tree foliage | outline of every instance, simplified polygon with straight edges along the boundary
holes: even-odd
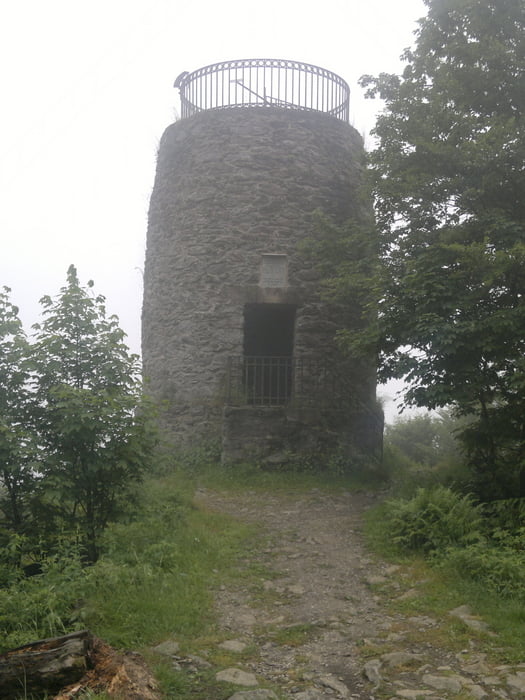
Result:
[[[440,410],[437,415],[431,415],[427,413],[397,419],[394,423],[386,427],[385,438],[386,444],[393,446],[413,462],[426,467],[431,467],[457,459],[459,455],[459,446],[454,436],[461,428],[461,422],[451,416],[450,411]]]
[[[11,303],[9,295],[10,289],[5,286],[0,293],[0,477],[2,489],[0,489],[0,509],[8,526],[18,534],[22,534],[28,525],[28,508],[30,496],[34,491],[35,479],[30,465],[35,455],[35,443],[34,436],[28,428],[28,420],[31,413],[32,399],[28,384],[29,374],[28,358],[29,354],[29,346],[18,315],[18,308]]]
[[[43,321],[34,326],[35,336],[31,345],[25,339],[15,309],[5,297],[0,298],[0,338],[4,351],[0,366],[2,394],[0,425],[0,455],[2,459],[2,482],[8,496],[20,493],[17,504],[22,496],[32,499],[32,520],[24,519],[43,534],[62,529],[77,533],[89,562],[98,558],[100,536],[110,520],[114,519],[151,461],[156,441],[151,409],[142,392],[138,357],[129,353],[116,317],[107,317],[104,296],[93,294],[91,281],[85,288],[80,285],[75,267],[68,269],[67,283],[55,298],[42,297]],[[14,511],[14,504],[7,514],[7,520],[16,532],[22,525],[21,509]]]
[[[406,65],[402,75],[364,76],[361,80],[369,97],[381,97],[386,104],[374,130],[378,145],[369,157],[380,239],[382,270],[377,278],[379,323],[348,334],[349,348],[367,351],[375,347],[380,357],[380,378],[403,378],[408,382],[407,403],[434,409],[452,404],[458,413],[477,418],[463,434],[473,467],[480,473],[480,489],[487,497],[516,492],[525,464],[525,192],[525,7],[522,0],[425,0],[429,15],[420,21],[415,46],[403,54]]]
[[[311,263],[320,282],[320,292],[324,301],[331,306],[331,313],[337,320],[337,343],[353,361],[345,370],[352,374],[356,391],[375,366],[374,357],[375,347],[357,348],[355,352],[351,342],[356,338],[361,342],[376,326],[377,279],[379,262],[377,233],[370,202],[370,194],[364,186],[360,196],[360,207],[355,217],[342,226],[336,225],[319,211],[314,212],[315,236],[304,240],[301,247],[303,254]]]

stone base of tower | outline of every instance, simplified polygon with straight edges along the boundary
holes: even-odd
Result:
[[[323,456],[328,457],[336,453],[348,456],[357,455],[369,458],[371,464],[380,463],[382,456],[383,424],[383,412],[378,406],[350,418],[340,412],[311,408],[298,410],[285,406],[225,406],[223,413],[222,430],[222,463],[237,463],[255,461],[269,467],[280,467],[307,459]]]
[[[208,445],[219,443],[221,438],[222,415],[223,407],[215,403],[165,404],[159,412],[159,427],[168,444],[172,446],[176,451],[184,451]]]

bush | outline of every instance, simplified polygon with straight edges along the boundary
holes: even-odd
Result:
[[[461,496],[449,489],[441,486],[430,488],[418,488],[414,497],[408,500],[398,499],[389,500],[385,505],[386,515],[386,523],[391,541],[402,550],[428,553],[470,541],[479,536],[482,525],[482,515],[481,506],[476,505],[470,496]]]

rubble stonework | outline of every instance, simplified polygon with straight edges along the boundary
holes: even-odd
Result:
[[[361,138],[354,128],[325,114],[269,107],[204,111],[168,126],[159,146],[156,178],[150,204],[145,268],[142,336],[144,373],[152,394],[163,403],[165,424],[174,440],[181,445],[193,445],[219,438],[223,431],[228,356],[243,356],[244,310],[247,304],[283,304],[295,308],[293,356],[336,360],[337,354],[333,339],[338,321],[318,297],[318,279],[311,263],[297,250],[300,242],[316,233],[312,212],[320,209],[336,224],[359,215],[360,203],[358,192],[362,174],[363,146]],[[368,419],[368,443],[380,443],[381,419],[375,404],[374,360],[367,369],[360,368],[356,394]],[[287,280],[281,287],[260,287],[263,255],[286,256]],[[236,435],[229,411],[224,440],[227,455],[230,441],[236,451],[240,441],[249,444],[251,435]],[[299,427],[287,413],[284,420],[294,423],[295,435],[310,429],[316,418]],[[363,436],[363,415],[356,433]],[[353,432],[347,421],[345,440]]]

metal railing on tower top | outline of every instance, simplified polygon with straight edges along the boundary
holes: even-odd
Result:
[[[243,59],[218,63],[200,68],[192,73],[184,72],[177,77],[174,86],[179,89],[181,101],[181,118],[186,118],[200,111],[241,107],[277,107],[294,110],[313,111],[325,113],[345,122],[349,122],[349,104],[350,90],[348,84],[336,74],[314,65],[295,61],[279,59]]]

